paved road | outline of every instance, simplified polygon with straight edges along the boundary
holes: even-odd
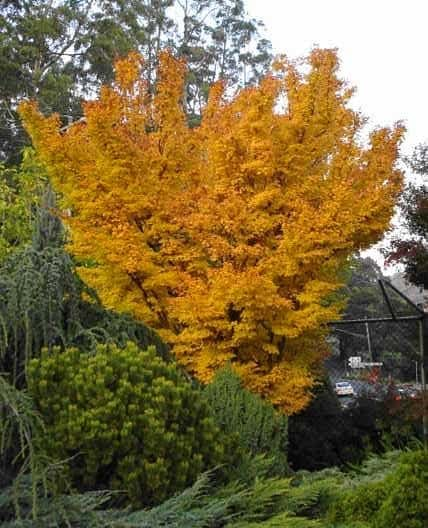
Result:
[[[350,383],[354,390],[354,396],[341,396],[339,397],[342,407],[346,408],[350,406],[356,397],[367,396],[373,399],[383,400],[388,392],[388,383],[379,383],[375,384],[362,380],[342,378],[332,379],[333,386],[338,381],[346,381]],[[397,384],[394,389],[398,392],[402,392],[402,396],[412,397],[418,389],[414,384]]]

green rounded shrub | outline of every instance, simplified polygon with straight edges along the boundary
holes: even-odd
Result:
[[[379,528],[428,528],[428,451],[422,450],[413,452],[406,453],[400,458],[400,463],[396,471],[385,479],[384,485],[386,497],[374,518],[374,527]]]
[[[358,485],[340,494],[338,500],[334,501],[330,508],[329,517],[332,521],[361,522],[371,521],[385,498],[385,489],[382,481],[370,482]]]
[[[331,504],[328,517],[331,521],[340,522],[362,521],[367,523],[374,528],[426,528],[428,524],[428,451],[423,450],[405,453],[400,456],[398,466],[381,480],[363,482],[356,486],[345,491]]]
[[[91,355],[75,349],[44,351],[40,359],[31,360],[28,370],[29,389],[46,424],[43,446],[46,453],[58,460],[67,460],[70,481],[78,490],[101,489],[114,489],[125,490],[131,503],[136,506],[155,504],[191,484],[201,472],[224,461],[224,449],[219,431],[209,414],[206,402],[177,369],[173,363],[166,363],[156,355],[154,346],[142,352],[134,343],[129,343],[122,350],[113,345],[98,345],[96,353]]]

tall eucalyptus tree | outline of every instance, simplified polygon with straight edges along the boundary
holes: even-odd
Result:
[[[227,79],[231,86],[251,83],[260,76],[270,61],[270,43],[260,36],[261,23],[249,17],[241,0],[3,0],[0,15],[0,46],[2,50],[0,57],[0,160],[11,164],[16,163],[27,140],[16,114],[16,108],[21,99],[32,98],[38,101],[42,110],[49,113],[58,112],[65,123],[80,116],[82,97],[89,97],[100,83],[109,83],[112,78],[112,64],[115,58],[124,55],[131,50],[138,50],[145,58],[148,84],[155,90],[155,74],[159,49],[169,47],[188,62],[189,70],[186,94],[186,106],[189,116],[197,122],[210,85],[219,78]]]

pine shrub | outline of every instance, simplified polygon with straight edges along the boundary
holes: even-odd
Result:
[[[203,470],[225,462],[225,450],[220,433],[209,413],[206,403],[199,393],[182,375],[173,363],[166,363],[156,355],[154,346],[143,351],[130,341],[123,349],[112,345],[98,345],[95,355],[72,349],[61,352],[56,348],[31,361],[28,371],[29,389],[47,426],[42,445],[48,455],[59,460],[68,460],[69,478],[78,491],[102,489],[125,490],[129,499],[134,506],[155,504],[191,484]]]

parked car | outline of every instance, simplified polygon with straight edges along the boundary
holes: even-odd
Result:
[[[351,383],[346,381],[340,381],[335,383],[335,389],[334,387],[335,393],[339,396],[354,396],[355,394],[353,387]]]
[[[395,397],[396,400],[407,399],[417,399],[420,395],[420,394],[416,388],[409,386],[402,386],[397,388],[396,392]]]

